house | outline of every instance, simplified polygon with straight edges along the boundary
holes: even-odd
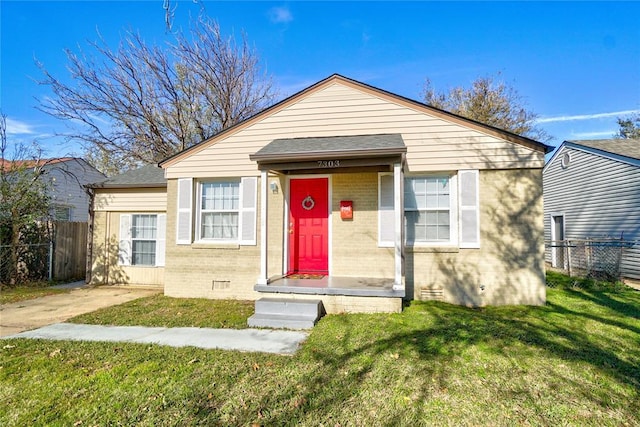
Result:
[[[44,159],[35,161],[29,160],[8,161],[2,160],[1,167],[6,168],[16,167],[14,166],[31,168],[40,167],[46,180],[49,184],[49,195],[52,207],[51,216],[58,221],[65,221],[84,222],[88,221],[89,199],[85,191],[84,185],[105,179],[105,175],[100,172],[83,159],[71,157]]]
[[[148,165],[88,186],[93,193],[93,206],[90,224],[91,242],[89,252],[92,267],[87,282],[93,284],[130,284],[156,286],[162,286],[164,281],[165,230],[167,204],[166,181],[163,170],[155,165]]]
[[[70,157],[47,160],[43,167],[43,169],[49,178],[51,183],[51,188],[50,195],[53,208],[53,216],[55,220],[62,221],[85,222],[88,220],[89,204],[89,198],[84,188],[85,185],[104,179],[105,175],[100,172],[83,159]]]
[[[541,143],[454,115],[339,75],[332,75],[238,124],[160,163],[166,180],[149,185],[134,178],[121,181],[121,188],[106,186],[96,192],[93,266],[101,269],[98,254],[107,253],[105,268],[122,273],[121,280],[131,284],[155,282],[168,296],[255,300],[266,296],[300,300],[321,300],[327,312],[400,312],[403,299],[436,300],[471,306],[545,303],[542,179],[543,158],[549,147]],[[151,236],[155,236],[155,264],[149,262]],[[107,244],[110,251],[95,251],[95,247]]]
[[[632,241],[640,241],[640,140],[626,139],[610,139],[606,140],[564,141],[543,169],[545,240],[552,241],[610,237]],[[640,244],[635,245],[622,251],[620,270],[622,277],[640,280]],[[561,267],[566,262],[563,251],[555,247],[550,247],[546,253],[546,260],[552,267]]]

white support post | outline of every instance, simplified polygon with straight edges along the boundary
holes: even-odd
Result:
[[[403,178],[402,163],[395,163],[394,168],[394,250],[395,272],[393,290],[404,290],[404,285],[402,273],[403,229],[403,202],[402,204],[403,196]]]
[[[267,274],[268,258],[268,235],[267,231],[268,217],[267,213],[268,209],[268,170],[261,170],[261,180],[260,185],[261,191],[260,204],[261,208],[260,217],[260,275],[257,282],[258,285],[267,285],[268,283]]]

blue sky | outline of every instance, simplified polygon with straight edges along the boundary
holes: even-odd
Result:
[[[608,138],[617,130],[616,117],[640,111],[640,2],[382,2],[241,1],[171,0],[176,6],[174,28],[187,27],[189,19],[203,10],[219,22],[224,33],[240,37],[243,32],[256,49],[283,96],[287,96],[332,74],[337,73],[419,101],[425,78],[429,77],[437,89],[469,85],[476,77],[501,73],[501,77],[522,95],[530,108],[540,116],[540,124],[553,136],[552,145],[557,145],[564,140]],[[67,81],[65,47],[78,52],[78,46],[86,48],[86,40],[96,40],[98,30],[112,47],[116,47],[125,28],[137,29],[148,42],[162,43],[171,40],[165,29],[163,0],[125,1],[21,1],[1,0],[0,5],[0,97],[2,112],[8,116],[9,140],[26,142],[38,140],[50,156],[81,154],[80,148],[51,135],[65,131],[65,124],[36,110],[37,100],[49,96],[49,91],[35,82],[42,75],[33,62],[37,58],[55,76]]]

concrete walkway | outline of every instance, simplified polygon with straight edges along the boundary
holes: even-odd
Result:
[[[122,326],[107,326],[63,323],[59,323],[37,329],[16,334],[3,338],[24,338],[58,340],[124,342],[165,345],[175,347],[184,347],[189,346],[206,349],[218,349],[281,354],[294,354],[301,343],[307,338],[308,334],[304,332],[260,329],[245,329],[241,330],[198,328],[189,327],[177,328]]]

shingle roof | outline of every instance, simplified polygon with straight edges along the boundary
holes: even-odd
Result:
[[[627,157],[635,159],[640,159],[640,140],[636,139],[601,139],[599,140],[576,140],[566,141],[571,143],[581,145],[603,151]]]
[[[82,160],[77,158],[71,157],[65,157],[61,158],[56,158],[33,160],[13,160],[13,161],[0,158],[0,169],[7,171],[13,167],[18,168],[23,168],[21,167],[30,168],[40,166],[44,166],[67,162],[73,160]]]
[[[166,187],[167,182],[164,176],[164,170],[155,164],[143,166],[137,169],[128,171],[110,178],[104,181],[90,185],[93,188],[116,188],[139,187],[147,187],[151,188],[156,187]]]
[[[276,139],[249,157],[253,160],[271,160],[285,158],[307,158],[315,156],[359,155],[364,156],[380,154],[398,154],[406,152],[406,147],[400,134],[376,134],[372,135],[320,137]]]

